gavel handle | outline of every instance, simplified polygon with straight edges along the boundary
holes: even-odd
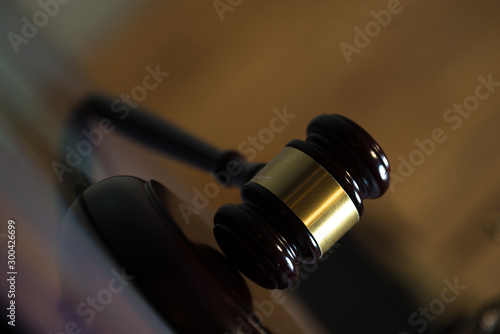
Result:
[[[116,129],[140,143],[176,159],[208,172],[213,173],[220,183],[229,186],[241,186],[249,180],[264,165],[247,162],[236,149],[223,151],[196,137],[168,122],[146,111],[120,100],[100,95],[90,95],[78,105],[72,118],[72,129],[80,128],[89,124],[92,118],[109,119],[108,128]],[[231,174],[226,171],[231,168]]]

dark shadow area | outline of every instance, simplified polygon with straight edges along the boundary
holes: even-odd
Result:
[[[381,333],[399,333],[406,330],[410,333],[416,333],[415,327],[411,327],[408,321],[409,316],[419,307],[392,275],[375,263],[351,234],[347,234],[339,242],[327,260],[319,264],[316,272],[312,273],[300,282],[300,286],[297,291],[311,309],[332,332],[342,334]],[[430,333],[429,327],[425,333]]]

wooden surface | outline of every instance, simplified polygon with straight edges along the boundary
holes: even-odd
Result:
[[[443,280],[456,278],[468,286],[466,293],[446,309],[472,311],[500,293],[499,203],[499,121],[500,90],[493,92],[460,124],[445,118],[446,111],[475,93],[479,76],[500,82],[500,45],[496,36],[500,26],[498,19],[500,7],[497,2],[447,1],[436,3],[428,1],[402,1],[387,26],[347,62],[339,45],[344,42],[354,45],[355,28],[374,20],[371,10],[378,12],[391,6],[392,2],[287,2],[243,2],[231,12],[225,12],[222,23],[213,7],[207,2],[153,4],[136,17],[137,21],[124,27],[100,46],[98,51],[90,49],[83,65],[90,81],[96,86],[117,93],[129,91],[140,79],[147,65],[158,64],[172,75],[148,97],[144,104],[221,147],[233,147],[268,125],[274,107],[298,116],[258,154],[258,160],[267,161],[291,138],[303,138],[306,125],[314,115],[321,113],[341,113],[360,123],[378,140],[389,157],[394,173],[401,176],[383,199],[367,204],[366,217],[354,232],[376,258],[400,276],[424,305],[438,296],[443,288]],[[418,159],[416,140],[430,139],[435,129],[442,129],[441,140],[413,171],[405,171],[400,159]],[[217,197],[216,202],[237,201],[237,193]],[[485,221],[490,221],[489,234],[485,232]]]
[[[274,108],[297,116],[258,151],[255,161],[269,161],[290,139],[303,138],[308,122],[319,113],[340,113],[355,120],[374,136],[388,156],[395,174],[401,176],[384,198],[366,204],[365,218],[352,232],[382,265],[390,269],[424,306],[440,295],[446,279],[468,285],[462,295],[447,307],[440,319],[451,318],[461,312],[472,312],[500,294],[500,203],[499,155],[500,135],[500,86],[460,123],[446,121],[447,110],[475,93],[479,76],[500,82],[499,3],[495,1],[403,1],[396,7],[386,0],[357,2],[339,1],[243,1],[225,14],[222,22],[211,1],[152,1],[137,8],[108,29],[103,29],[83,51],[64,58],[71,64],[73,85],[64,84],[63,76],[56,76],[47,96],[47,108],[34,118],[46,125],[42,128],[33,123],[31,135],[25,135],[25,146],[42,156],[38,161],[43,175],[53,178],[48,152],[43,156],[39,138],[55,142],[58,137],[49,129],[57,129],[70,104],[90,90],[101,90],[115,95],[128,94],[141,83],[148,67],[158,66],[170,75],[140,104],[222,148],[236,148],[270,124]],[[209,176],[158,156],[118,136],[112,135],[94,152],[100,160],[99,177],[127,174],[158,180],[175,189],[188,201],[193,197],[192,188],[212,182]],[[355,27],[362,28],[374,18],[370,11],[378,12],[389,7],[397,9],[390,22],[371,38],[370,44],[353,54],[349,64],[340,47],[342,42],[354,45]],[[419,148],[415,142],[431,138],[434,129],[442,129],[440,138],[447,137],[443,143],[436,143],[432,153],[424,155],[412,171],[405,171],[400,159],[409,160]],[[223,203],[240,201],[237,190],[222,190],[200,214],[209,223],[216,209]],[[25,215],[25,206],[19,204],[9,215]],[[16,63],[28,62],[26,53],[15,59]],[[62,48],[56,39],[49,42],[56,50]],[[36,189],[28,197],[39,198],[41,191]],[[37,72],[35,62],[30,73]]]

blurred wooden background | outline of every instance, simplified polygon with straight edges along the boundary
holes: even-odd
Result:
[[[443,319],[463,312],[470,313],[500,295],[500,156],[500,86],[455,128],[444,118],[447,110],[475,93],[479,75],[500,83],[500,3],[496,1],[426,1],[422,0],[380,1],[244,1],[223,13],[223,22],[211,1],[166,1],[128,2],[126,10],[118,5],[106,15],[92,15],[100,5],[98,1],[69,2],[39,35],[69,64],[74,86],[59,83],[60,90],[50,89],[48,109],[37,116],[49,123],[66,115],[70,105],[88,91],[97,90],[117,95],[130,93],[135,86],[140,85],[149,65],[171,74],[140,104],[222,148],[234,148],[269,125],[274,107],[297,116],[259,152],[256,160],[267,162],[291,139],[304,137],[306,125],[316,115],[322,113],[341,113],[358,122],[380,143],[388,156],[395,174],[402,176],[402,159],[409,160],[418,148],[415,141],[428,139],[435,128],[441,128],[447,141],[435,144],[434,152],[426,156],[381,199],[366,204],[365,218],[352,232],[378,261],[396,275],[423,305],[440,296],[444,280],[457,279],[468,288],[455,302],[447,306]],[[102,160],[99,178],[121,173],[157,179],[180,192],[187,201],[193,197],[192,189],[210,181],[211,177],[149,152],[123,138],[112,135],[95,152]],[[368,45],[352,55],[350,64],[339,47],[342,42],[355,45],[355,26],[365,31],[365,24],[375,20],[372,11],[386,10],[394,5],[398,13],[392,14],[390,22],[371,37]],[[240,201],[237,190],[223,190],[201,214],[208,222],[221,203]],[[37,53],[29,55],[36,42],[21,46],[23,60],[32,59],[36,69]],[[42,131],[42,135],[51,139],[50,131]],[[48,176],[52,172],[49,165],[44,165]],[[16,17],[12,24],[20,25]]]
[[[435,150],[402,182],[394,182],[394,188],[383,199],[367,204],[365,219],[354,231],[374,256],[402,276],[424,305],[440,294],[444,279],[457,279],[468,286],[466,293],[448,308],[475,310],[489,299],[500,295],[499,195],[500,91],[494,91],[455,131],[443,117],[446,111],[475,93],[479,75],[500,83],[499,3],[494,1],[475,2],[471,1],[401,1],[398,11],[359,54],[353,53],[350,65],[339,47],[341,41],[355,46],[355,26],[364,30],[367,23],[375,20],[370,11],[387,10],[392,1],[355,2],[293,1],[268,3],[244,1],[232,11],[225,11],[222,23],[210,2],[183,3],[179,2],[153,3],[101,41],[95,49],[89,48],[82,65],[91,84],[118,94],[129,91],[143,78],[145,66],[158,64],[172,75],[144,101],[145,105],[221,147],[233,147],[268,125],[272,109],[287,107],[288,112],[298,116],[258,155],[259,160],[268,161],[292,138],[303,138],[306,125],[316,115],[322,113],[342,113],[360,123],[379,141],[392,163],[393,172],[401,176],[399,155],[408,160],[417,147],[414,141],[428,139],[435,128],[442,128],[448,140],[436,144]],[[216,201],[238,200],[237,194],[231,193],[228,198],[218,197]]]

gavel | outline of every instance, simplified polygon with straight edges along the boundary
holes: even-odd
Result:
[[[72,130],[96,116],[107,119],[119,130],[141,142],[175,158],[219,176],[219,182],[225,185],[241,186],[242,204],[225,204],[215,213],[213,233],[219,246],[232,265],[254,282],[267,289],[285,289],[294,285],[298,278],[299,262],[314,263],[357,223],[363,213],[363,199],[380,197],[388,189],[390,178],[390,167],[387,157],[374,139],[360,126],[344,116],[333,114],[319,115],[308,124],[306,140],[291,140],[276,157],[266,164],[249,162],[235,150],[222,151],[167,122],[147,112],[105,96],[92,95],[80,104],[74,113]],[[111,182],[115,187],[106,194],[106,180],[81,188],[78,192],[85,202],[91,203],[93,194],[98,192],[102,198],[114,196],[119,178]],[[101,205],[87,205],[88,218],[96,228],[105,221],[113,220],[114,214]],[[154,200],[144,198],[145,192],[122,194],[144,204],[136,208],[136,216],[147,216],[156,210]],[[127,253],[123,242],[110,251],[115,254]],[[240,172],[233,176],[223,172],[228,164]],[[136,188],[123,186],[122,191],[126,192]],[[142,209],[149,214],[140,214]],[[154,191],[147,196],[155,196]]]

